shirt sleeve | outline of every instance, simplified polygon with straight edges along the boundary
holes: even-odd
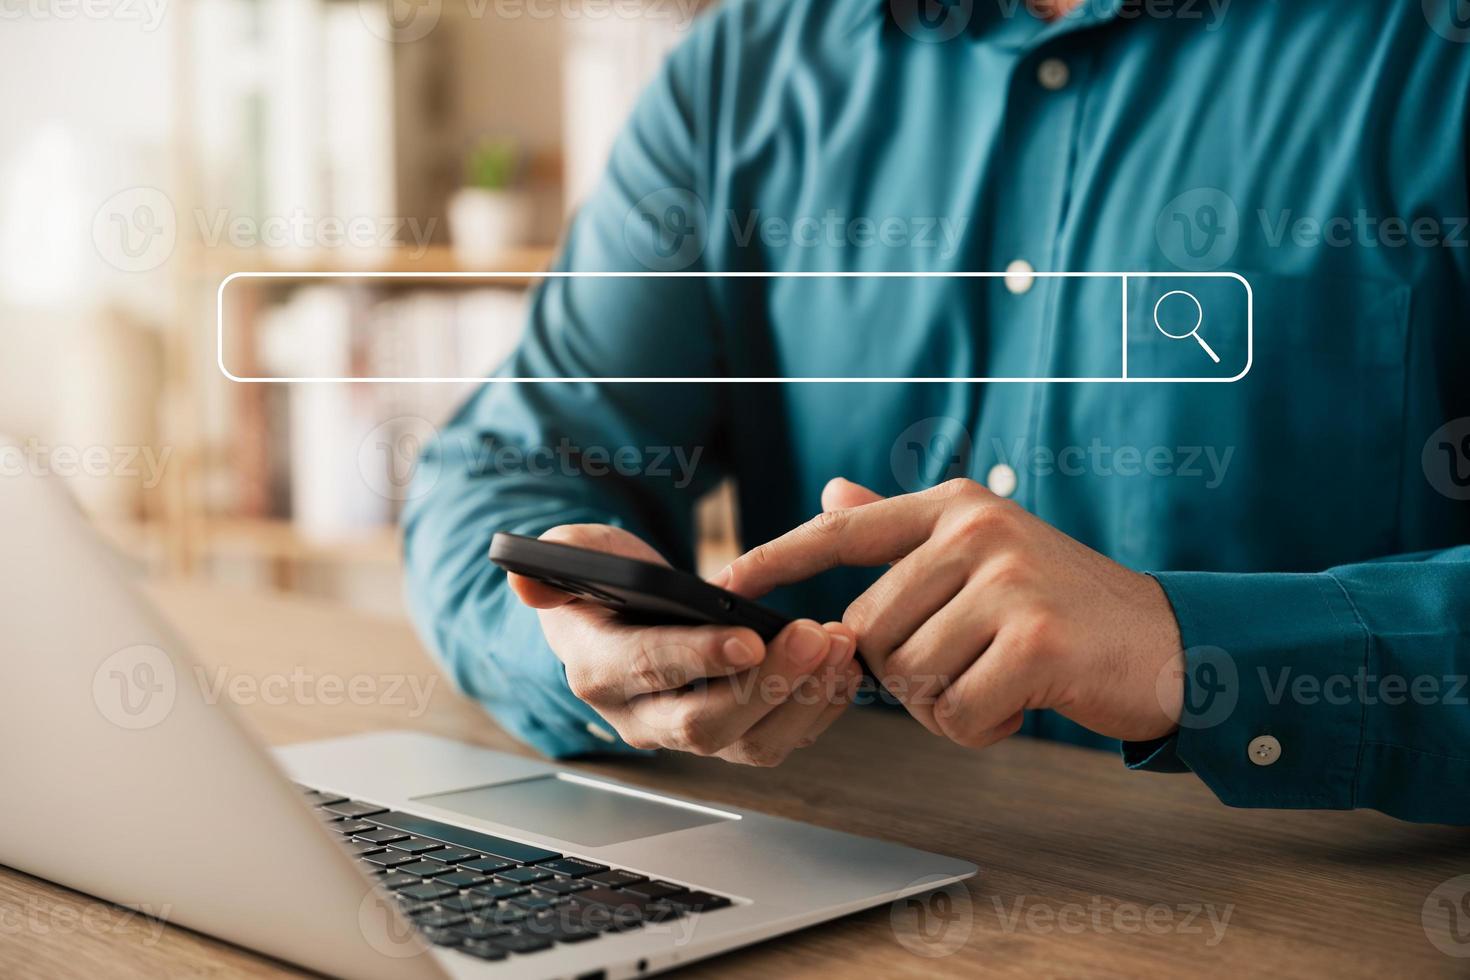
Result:
[[[544,640],[536,614],[516,601],[502,572],[486,559],[490,538],[499,530],[534,536],[562,523],[603,523],[621,526],[641,536],[676,564],[691,564],[694,502],[721,476],[719,386],[593,382],[524,383],[496,380],[471,399],[425,450],[409,493],[403,520],[408,602],[418,630],[461,690],[480,701],[509,732],[547,755],[564,756],[594,751],[632,751],[568,688],[563,667]],[[698,114],[691,108],[697,39],[692,37],[670,60],[639,102],[613,151],[605,178],[575,219],[555,268],[560,271],[632,273],[699,270],[700,244],[681,241],[700,194]],[[634,277],[549,279],[535,292],[523,341],[498,376],[507,378],[632,377],[707,377],[720,373],[721,361],[707,279]]]
[[[1192,770],[1227,804],[1240,807],[1376,809],[1407,821],[1470,824],[1470,546],[1349,565],[1314,574],[1155,573],[1173,606],[1186,650],[1184,715],[1178,733],[1155,743],[1124,745],[1124,758],[1131,767],[1160,771]]]

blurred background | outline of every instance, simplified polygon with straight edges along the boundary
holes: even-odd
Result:
[[[0,149],[0,429],[19,443],[0,456],[0,471],[30,470],[64,478],[105,533],[153,574],[327,597],[395,616],[402,614],[396,521],[422,440],[473,390],[473,385],[260,385],[228,381],[216,362],[216,312],[228,317],[225,354],[231,369],[278,375],[441,376],[472,362],[489,373],[516,342],[532,277],[416,279],[427,272],[535,272],[547,267],[566,219],[599,177],[613,139],[642,87],[708,3],[690,0],[18,0],[0,11],[0,78],[7,93]],[[706,502],[706,549],[711,564],[732,548],[727,490]],[[395,272],[391,279],[249,279],[233,283],[217,312],[220,283],[238,273]]]

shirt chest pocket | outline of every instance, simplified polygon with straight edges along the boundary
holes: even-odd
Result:
[[[1162,479],[1150,481],[1146,525],[1160,530],[1138,556],[1156,567],[1234,570],[1316,570],[1395,551],[1403,467],[1403,436],[1410,287],[1383,279],[1245,273],[1254,292],[1254,362],[1246,378],[1231,384],[1147,385],[1131,409],[1134,417],[1164,445],[1195,449],[1217,469],[1218,481]]]

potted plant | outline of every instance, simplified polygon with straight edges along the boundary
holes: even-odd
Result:
[[[449,203],[449,220],[452,245],[459,263],[467,266],[488,265],[508,249],[527,243],[531,222],[531,200],[518,186],[521,169],[521,152],[514,140],[486,137],[478,142],[467,155],[465,185],[455,192]]]

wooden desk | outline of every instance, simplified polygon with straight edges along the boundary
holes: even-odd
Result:
[[[1404,825],[1377,814],[1243,811],[1225,808],[1194,777],[1128,773],[1113,756],[1017,738],[977,755],[930,736],[902,715],[869,710],[850,712],[821,742],[776,770],[747,770],[691,757],[599,762],[584,768],[617,778],[957,855],[986,869],[947,905],[931,903],[921,930],[916,907],[881,908],[694,966],[688,975],[741,977],[1042,975],[1051,976],[1227,975],[1470,975],[1470,958],[1452,958],[1432,946],[1420,921],[1426,900],[1438,884],[1470,871],[1470,835],[1458,829]],[[151,590],[191,643],[211,678],[303,677],[289,698],[246,694],[242,712],[273,744],[393,727],[415,728],[512,752],[524,751],[440,678],[408,627],[308,601],[171,585]],[[0,977],[296,976],[289,968],[185,930],[107,916],[109,906],[47,883],[0,868]],[[315,679],[373,677],[379,703],[338,703]],[[404,682],[390,695],[393,677],[433,686],[421,712]]]

